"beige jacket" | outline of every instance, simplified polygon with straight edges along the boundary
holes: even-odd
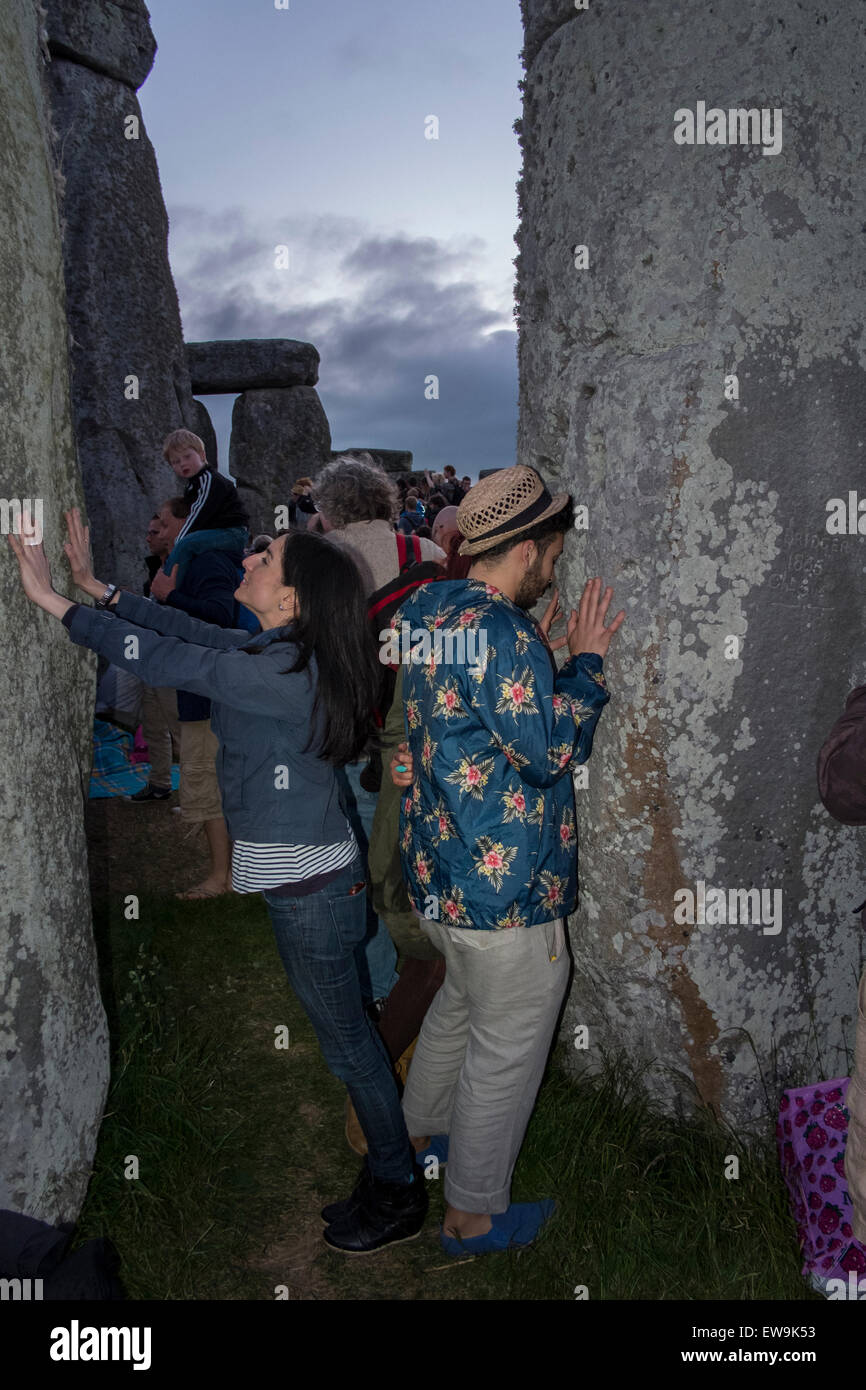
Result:
[[[350,550],[361,571],[368,596],[395,578],[399,572],[396,534],[390,523],[384,520],[352,522],[341,528],[332,529],[327,532],[329,538],[343,545]],[[445,552],[428,538],[419,538],[422,560],[443,564],[446,559]]]

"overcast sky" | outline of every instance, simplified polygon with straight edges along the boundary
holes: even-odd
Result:
[[[519,150],[512,123],[519,116],[522,36],[518,0],[295,0],[279,11],[272,0],[147,0],[159,49],[153,70],[139,94],[148,133],[155,146],[171,225],[170,252],[186,340],[280,336],[310,341],[321,353],[319,391],[331,425],[334,448],[365,446],[413,450],[416,467],[455,466],[459,474],[514,463],[517,387],[513,292]],[[220,467],[226,468],[231,398],[207,398],[220,439]],[[439,400],[425,400],[425,378],[439,377]],[[275,268],[275,247],[288,246],[289,270]],[[439,140],[424,138],[429,116],[439,119]]]

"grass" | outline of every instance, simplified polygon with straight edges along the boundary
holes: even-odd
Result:
[[[701,1113],[687,1123],[660,1114],[643,1094],[640,1071],[621,1056],[607,1058],[599,1077],[574,1082],[556,1056],[548,1071],[515,1174],[513,1200],[556,1196],[558,1213],[535,1248],[519,1253],[454,1262],[441,1251],[436,1234],[442,1210],[441,1184],[431,1183],[431,1214],[420,1239],[359,1260],[332,1253],[321,1240],[320,1205],[348,1194],[360,1165],[343,1138],[344,1092],[321,1059],[314,1035],[284,976],[262,900],[256,897],[188,905],[163,897],[141,897],[139,921],[126,921],[115,893],[94,903],[113,1049],[113,1081],[78,1239],[109,1235],[120,1251],[126,1289],[132,1298],[171,1300],[271,1300],[279,1286],[292,1299],[573,1300],[582,1286],[593,1300],[799,1299],[813,1297],[802,1282],[795,1232],[772,1142],[747,1148]],[[740,1177],[724,1178],[726,1155],[739,1155]],[[277,1049],[275,1029],[287,1026],[289,1047]]]

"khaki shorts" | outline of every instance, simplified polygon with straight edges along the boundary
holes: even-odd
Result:
[[[180,723],[181,736],[180,755],[180,805],[182,819],[193,823],[222,818],[222,806],[216,771],[216,760],[219,744],[211,729],[209,720]]]
[[[844,1162],[846,1178],[853,1207],[852,1223],[854,1238],[866,1243],[866,969],[864,969],[859,987],[857,1028],[855,1042],[855,1064],[846,1098],[850,1119]]]

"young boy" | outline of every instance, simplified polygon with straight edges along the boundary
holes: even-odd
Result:
[[[425,523],[425,509],[417,494],[409,492],[405,500],[405,507],[400,516],[398,523],[398,528],[406,534],[410,534]]]
[[[163,457],[168,461],[176,475],[187,483],[182,496],[190,502],[190,512],[163,566],[167,576],[176,564],[179,568],[177,582],[181,581],[189,561],[195,556],[209,550],[242,550],[247,545],[249,516],[240,500],[236,487],[207,462],[203,440],[189,430],[179,429],[170,433],[163,442]]]

